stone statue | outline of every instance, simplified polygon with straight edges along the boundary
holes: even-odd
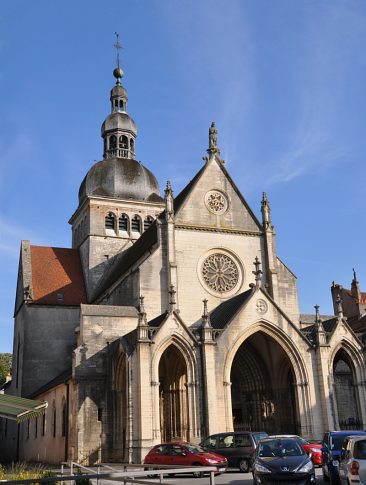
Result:
[[[211,126],[209,129],[209,148],[217,148],[217,129],[214,122],[212,122]]]

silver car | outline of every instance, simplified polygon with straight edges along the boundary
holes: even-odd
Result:
[[[366,436],[347,436],[344,441],[341,452],[339,468],[339,475],[342,484],[355,484],[366,485]]]

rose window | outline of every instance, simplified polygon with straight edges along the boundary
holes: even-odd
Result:
[[[220,214],[224,213],[227,209],[228,204],[227,201],[226,197],[221,192],[217,191],[210,191],[206,194],[205,198],[205,202],[208,209],[212,212],[216,214]]]
[[[228,256],[224,254],[217,253],[209,255],[203,262],[202,269],[202,276],[205,283],[213,290],[221,293],[230,291],[238,284],[239,278],[239,270],[235,262]]]

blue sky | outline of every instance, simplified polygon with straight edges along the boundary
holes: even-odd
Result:
[[[115,65],[114,32],[120,32],[121,64],[125,72],[123,83],[129,94],[129,112],[140,130],[136,146],[137,158],[156,174],[162,189],[169,178],[176,195],[201,167],[207,146],[209,125],[214,120],[219,130],[219,145],[227,168],[255,213],[259,216],[261,193],[266,190],[271,204],[273,222],[277,231],[277,253],[297,276],[301,313],[312,313],[314,304],[319,303],[321,313],[332,313],[330,287],[333,280],[349,288],[354,266],[362,287],[366,290],[365,238],[366,122],[366,2],[362,0],[155,0],[87,1],[14,0],[1,3],[0,12],[0,318],[0,352],[12,352],[13,312],[20,241],[27,238],[35,245],[71,247],[71,233],[68,220],[76,208],[79,185],[90,166],[102,157],[101,123],[109,112],[109,91],[114,83],[112,72]]]

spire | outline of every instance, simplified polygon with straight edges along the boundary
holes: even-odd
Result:
[[[255,267],[255,271],[251,271],[253,272],[251,273],[255,275],[255,288],[259,288],[261,285],[262,281],[262,277],[263,273],[260,269],[261,262],[259,260],[257,256],[256,257],[253,263]]]
[[[319,307],[320,309],[319,305],[316,304],[314,307],[316,312],[315,317],[315,323],[317,328],[318,328],[320,323],[321,323],[321,319],[319,313]]]
[[[174,213],[174,202],[173,193],[170,181],[168,179],[167,181],[165,191],[165,206],[167,219],[173,218],[172,217]]]
[[[353,297],[354,298],[359,302],[361,299],[361,292],[359,286],[359,282],[358,282],[355,269],[353,267],[353,279],[351,283],[351,293]]]
[[[207,305],[208,301],[209,300],[206,299],[202,300],[204,304],[204,308],[202,318],[202,328],[212,328],[209,315],[208,312]]]
[[[262,223],[265,230],[271,227],[271,218],[269,200],[268,202],[267,193],[263,192],[261,205],[262,219]]]
[[[128,99],[126,90],[123,86],[121,82],[124,73],[120,65],[119,51],[122,47],[119,42],[119,35],[116,31],[116,42],[114,46],[116,50],[116,67],[113,72],[116,82],[110,93],[111,109],[111,113],[104,122],[101,129],[104,142],[104,151],[103,155],[104,159],[117,158],[126,158],[135,159],[135,141],[137,134],[137,128],[134,121],[127,113],[127,103]]]
[[[220,151],[217,145],[217,134],[218,132],[214,122],[212,122],[210,127],[209,130],[209,147],[207,150],[208,154],[211,159],[215,154],[220,155]]]
[[[344,316],[343,311],[343,303],[341,298],[339,294],[338,295],[336,299],[337,309],[337,314],[339,319],[343,319]]]

